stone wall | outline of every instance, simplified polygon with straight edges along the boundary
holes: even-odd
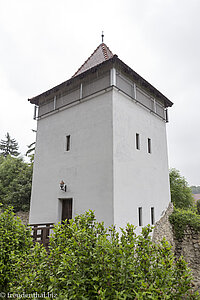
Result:
[[[25,211],[18,211],[20,212],[16,212],[15,215],[15,216],[20,218],[23,224],[26,225],[29,223],[29,211],[23,212]],[[0,210],[0,215],[2,212],[2,210]]]
[[[194,283],[196,287],[197,290],[200,291],[200,233],[195,232],[192,228],[189,227],[188,226],[186,230],[185,230],[183,239],[180,241],[175,240],[175,255],[178,257],[183,256],[185,260],[188,264],[188,266],[191,270],[194,278]]]
[[[172,226],[170,222],[169,221],[169,217],[173,211],[173,205],[174,204],[170,203],[167,209],[164,214],[158,222],[156,222],[153,232],[152,240],[156,243],[158,243],[165,237],[166,240],[171,244],[173,252],[174,250],[175,252],[175,243]]]
[[[157,243],[162,240],[164,236],[168,242],[172,245],[172,250],[177,258],[182,255],[187,263],[192,272],[193,278],[194,278],[193,282],[195,286],[195,290],[198,290],[200,293],[200,233],[195,232],[192,228],[189,227],[185,230],[183,239],[180,241],[176,240],[171,223],[169,221],[169,216],[173,211],[173,205],[171,202],[169,206],[164,215],[155,225],[154,231],[153,233],[152,240]]]
[[[24,211],[20,211],[14,214],[16,215],[16,216],[20,218],[23,224],[26,225],[29,223],[29,211],[25,212]]]

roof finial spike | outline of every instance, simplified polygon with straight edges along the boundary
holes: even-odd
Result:
[[[101,34],[102,40],[102,44],[104,41],[104,32],[102,30],[102,36]]]

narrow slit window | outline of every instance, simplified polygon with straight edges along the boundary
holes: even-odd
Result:
[[[151,153],[152,152],[151,145],[151,140],[152,139],[148,138],[148,153]]]
[[[136,133],[136,149],[139,150],[140,150],[140,137],[138,133]]]
[[[139,207],[138,210],[139,226],[142,226],[142,207]]]
[[[155,224],[155,216],[154,207],[151,207],[151,223],[152,225]]]
[[[70,149],[70,135],[67,135],[66,138],[66,151],[69,151]]]

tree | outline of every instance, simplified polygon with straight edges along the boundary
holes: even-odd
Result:
[[[28,210],[30,205],[31,188],[32,182],[32,165],[24,162],[22,158],[12,157],[9,155],[5,158],[6,157],[1,158],[0,165],[0,203],[2,203],[4,208],[8,207],[9,205],[13,206],[15,212],[21,210]]]
[[[33,142],[29,145],[28,146],[27,145],[28,149],[26,153],[26,157],[27,155],[30,159],[31,163],[35,162],[34,161],[34,159],[35,149],[36,141]],[[36,133],[37,131],[33,129],[32,128],[32,132]]]
[[[181,176],[179,171],[173,168],[173,169],[170,170],[170,184],[171,196],[171,200],[174,204],[176,208],[182,208],[184,209],[192,207],[194,205],[194,201],[192,196],[192,192],[185,178]]]
[[[35,146],[36,142],[34,142],[27,146],[28,148],[27,152],[26,153],[26,157],[27,155],[30,159],[30,161],[33,165],[34,161],[35,150]]]
[[[19,149],[18,144],[15,139],[11,139],[10,135],[9,134],[8,132],[6,135],[6,140],[2,140],[0,141],[0,145],[1,155],[4,155],[2,156],[7,157],[8,155],[17,156],[20,154],[17,150]]]
[[[12,288],[20,294],[24,291],[29,294],[35,292],[39,293],[47,291],[56,299],[106,299],[110,300],[117,299],[172,299],[198,299],[191,291],[191,277],[190,272],[183,258],[175,259],[175,258],[168,243],[164,239],[158,246],[152,242],[150,235],[151,230],[150,226],[143,228],[141,235],[136,236],[133,225],[127,224],[127,228],[121,229],[120,235],[113,226],[108,231],[102,223],[98,223],[95,218],[94,213],[90,211],[82,215],[76,216],[74,220],[57,225],[51,238],[49,252],[47,256],[43,248],[38,246],[24,259],[24,267],[20,271],[20,280],[17,287]]]

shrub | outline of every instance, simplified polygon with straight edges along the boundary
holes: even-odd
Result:
[[[200,215],[197,215],[196,212],[191,209],[184,210],[182,209],[177,209],[175,207],[173,212],[169,217],[169,219],[174,228],[175,236],[177,239],[178,240],[182,240],[183,236],[184,236],[184,232],[188,225],[190,227],[197,232],[199,232],[200,230]]]
[[[190,295],[191,281],[190,273],[183,259],[175,260],[168,243],[164,240],[158,245],[152,243],[150,235],[151,229],[149,226],[143,229],[141,235],[137,236],[134,231],[136,227],[128,224],[125,229],[121,229],[120,235],[113,226],[108,231],[102,223],[96,222],[94,213],[90,211],[83,215],[78,215],[75,219],[56,226],[55,230],[50,242],[49,254],[43,261],[43,267],[41,267],[41,259],[35,258],[35,268],[36,272],[35,279],[35,284],[30,288],[34,277],[29,275],[34,271],[26,270],[26,286],[29,286],[28,292],[41,292],[41,278],[43,273],[43,289],[56,295],[57,293],[57,299],[170,299],[180,299],[183,295],[189,299],[195,299],[196,295]],[[23,278],[21,288],[24,288]],[[27,273],[30,278],[27,280]]]
[[[0,214],[0,292],[9,292],[11,286],[14,281],[18,282],[19,278],[19,274],[16,270],[16,266],[18,262],[18,260],[28,254],[30,249],[32,245],[32,240],[30,236],[30,231],[26,229],[26,228],[21,222],[20,218],[15,218],[12,208],[8,208],[6,211]]]
[[[14,293],[23,294],[24,292],[27,294],[36,293],[41,294],[48,291],[49,281],[48,258],[48,254],[46,250],[43,245],[36,243],[34,247],[32,247],[27,255],[20,258],[15,266],[16,272],[20,275],[18,279],[12,283],[11,287],[11,291]]]
[[[119,234],[113,226],[108,231],[102,223],[97,222],[95,218],[93,211],[78,216],[73,220],[57,225],[50,241],[49,253],[41,246],[37,244],[32,248],[30,248],[29,238],[23,230],[24,235],[18,234],[19,239],[28,241],[22,244],[23,254],[19,250],[11,250],[10,254],[17,257],[17,262],[10,259],[8,271],[14,264],[14,270],[20,274],[18,278],[9,273],[10,286],[12,287],[11,291],[19,293],[50,293],[54,295],[53,299],[106,299],[110,300],[121,299],[183,299],[197,299],[196,293],[192,295],[191,288],[191,277],[190,272],[185,262],[182,258],[176,260],[168,243],[164,240],[158,245],[152,243],[150,235],[152,228],[148,226],[142,229],[141,235],[137,236],[134,231],[135,227],[129,224]],[[16,249],[18,246],[19,240],[16,244]]]

